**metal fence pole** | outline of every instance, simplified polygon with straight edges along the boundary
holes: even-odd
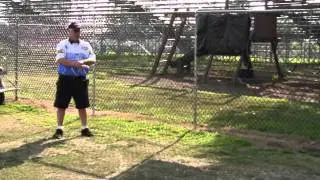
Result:
[[[313,25],[311,24],[307,25],[309,26],[308,29],[308,35],[309,33],[308,37],[309,35],[308,40],[308,55],[307,55],[308,57],[307,64],[311,63],[311,59],[314,59],[310,57],[312,56],[311,53],[312,50],[311,45],[311,40],[310,35],[311,37]],[[313,16],[313,11],[311,11],[310,13],[311,17],[310,15],[311,19],[314,15]]]
[[[92,105],[92,116],[96,115],[95,114],[96,106],[96,66],[97,64],[94,64],[93,67],[93,97],[92,102],[93,100]],[[93,46],[95,46],[95,41],[96,39],[95,35],[96,25],[95,14],[93,18],[94,23],[93,38]],[[96,47],[92,48],[95,49],[95,48]],[[97,61],[95,62],[97,63]]]
[[[197,92],[198,86],[198,82],[197,65],[197,32],[197,15],[198,13],[196,11],[195,16],[195,27],[194,34],[195,38],[194,47],[194,78],[193,95],[193,122],[195,127],[196,127],[198,119],[198,113],[197,109],[198,103],[198,90]]]
[[[18,67],[19,63],[18,65],[19,53],[19,19],[16,15],[15,19],[16,17],[16,25],[15,23],[16,29],[15,27],[16,31],[16,37],[15,54],[15,68],[14,66],[15,74],[15,101],[19,100],[18,99],[18,82],[19,78],[18,69],[19,69]]]

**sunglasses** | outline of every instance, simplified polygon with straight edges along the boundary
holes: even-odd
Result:
[[[73,31],[78,33],[79,31],[80,33],[80,28],[74,28],[76,29],[72,28],[69,28],[69,30],[73,30]]]

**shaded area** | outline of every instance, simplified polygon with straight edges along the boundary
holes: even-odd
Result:
[[[144,159],[139,163],[134,165],[130,168],[123,172],[121,173],[126,174],[124,173],[129,172],[137,167],[138,167],[148,161],[165,151],[169,149],[174,147],[177,144],[187,135],[192,131],[190,130],[188,131],[187,131],[177,138],[177,140],[176,140],[172,143],[171,143],[160,150],[152,154],[146,158]]]
[[[82,175],[88,176],[100,179],[103,178],[105,177],[103,176],[98,174],[87,172],[83,170],[77,169],[72,167],[64,166],[66,165],[57,164],[49,162],[45,162],[40,160],[41,161],[35,160],[32,161],[38,164],[53,168],[56,168],[62,170],[71,172],[76,173]]]
[[[245,179],[264,179],[283,180],[288,179],[293,180],[297,180],[305,178],[310,179],[316,179],[320,177],[315,174],[308,174],[308,171],[303,171],[299,170],[300,173],[295,177],[291,175],[293,171],[285,168],[274,169],[270,170],[265,170],[254,167],[254,168],[246,166],[237,166],[229,167],[224,165],[218,166],[205,166],[195,167],[173,162],[158,160],[149,160],[144,164],[135,169],[130,171],[111,178],[110,180],[161,180],[213,180],[222,180]]]
[[[50,141],[46,138],[43,138],[30,143],[25,144],[17,148],[12,149],[8,151],[0,153],[0,169],[13,167],[21,165],[26,161],[35,157],[45,150],[47,148],[54,147],[60,144],[62,144],[71,139],[67,139]]]
[[[203,82],[203,77],[199,74],[198,81],[198,90],[211,92],[226,93],[236,95],[246,95],[262,97],[280,98],[298,101],[319,103],[320,99],[320,86],[318,86],[320,75],[317,71],[317,65],[310,67],[299,66],[299,70],[292,73],[287,73],[285,79],[278,81],[273,72],[264,72],[271,68],[266,65],[255,71],[255,79],[243,79],[243,84],[235,83],[232,79],[233,74],[232,66],[220,64],[222,62],[217,62],[213,69],[214,69],[210,75],[206,83]],[[131,87],[149,87],[154,88],[154,87],[178,89],[187,88],[192,89],[194,86],[194,79],[192,74],[182,78],[177,77],[173,75],[157,76],[150,77],[142,74],[119,75],[123,73],[118,73],[111,75],[111,79],[132,84]]]
[[[221,135],[210,135],[211,138],[206,138],[193,139],[195,134],[204,137],[207,135],[201,132],[191,132],[185,135],[180,143],[170,149],[182,152],[188,156],[196,157],[192,160],[187,158],[177,157],[171,157],[163,159],[160,157],[148,158],[120,173],[110,176],[110,180],[146,180],[148,179],[161,180],[165,179],[170,180],[184,180],[231,179],[271,179],[280,180],[289,179],[293,180],[304,179],[317,179],[319,176],[318,166],[320,162],[318,157],[318,153],[311,156],[308,154],[297,153],[291,150],[287,149],[266,148],[266,149],[257,148],[253,146],[245,140],[233,138]],[[179,145],[187,143],[187,145],[181,149]]]
[[[110,178],[110,180],[148,180],[146,179],[161,180],[165,179],[168,180],[183,179],[190,180],[195,180],[195,179],[199,180],[216,179],[217,175],[213,172],[206,172],[198,168],[193,167],[191,166],[187,166],[177,163],[173,162],[169,162],[158,160],[149,160],[145,162],[145,163],[138,167],[129,171],[126,171],[122,173],[117,176]]]

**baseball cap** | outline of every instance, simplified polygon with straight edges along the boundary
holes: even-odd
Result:
[[[81,27],[79,26],[81,25],[76,22],[72,22],[68,25],[68,29],[73,29],[80,30]]]

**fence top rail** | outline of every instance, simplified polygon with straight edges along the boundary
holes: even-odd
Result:
[[[52,14],[53,13],[47,14],[24,14],[4,15],[0,15],[0,18],[10,18],[29,17],[72,17],[91,16],[117,16],[144,15],[151,15],[164,14],[171,15],[169,14],[186,15],[191,15],[191,16],[195,14],[195,11],[161,11],[157,12],[101,12],[97,13],[97,12],[86,13],[82,13],[58,14],[60,13]]]
[[[206,8],[204,9],[200,9],[195,12],[198,13],[278,13],[295,12],[309,12],[320,11],[320,8],[308,9],[270,9],[252,10],[245,10],[227,9],[218,9]]]
[[[64,18],[75,17],[91,17],[98,16],[96,17],[107,16],[125,16],[146,15],[164,15],[162,14],[169,15],[175,14],[177,15],[194,16],[195,14],[204,13],[276,13],[297,12],[303,12],[308,13],[318,11],[320,11],[320,8],[308,9],[272,9],[250,10],[244,10],[228,9],[230,10],[222,9],[210,8],[206,8],[204,9],[200,9],[192,11],[170,11],[148,12],[103,12],[99,13],[95,12],[89,13],[85,13],[57,14],[16,14],[4,15],[0,15],[0,18],[13,18],[34,17],[60,17]]]

